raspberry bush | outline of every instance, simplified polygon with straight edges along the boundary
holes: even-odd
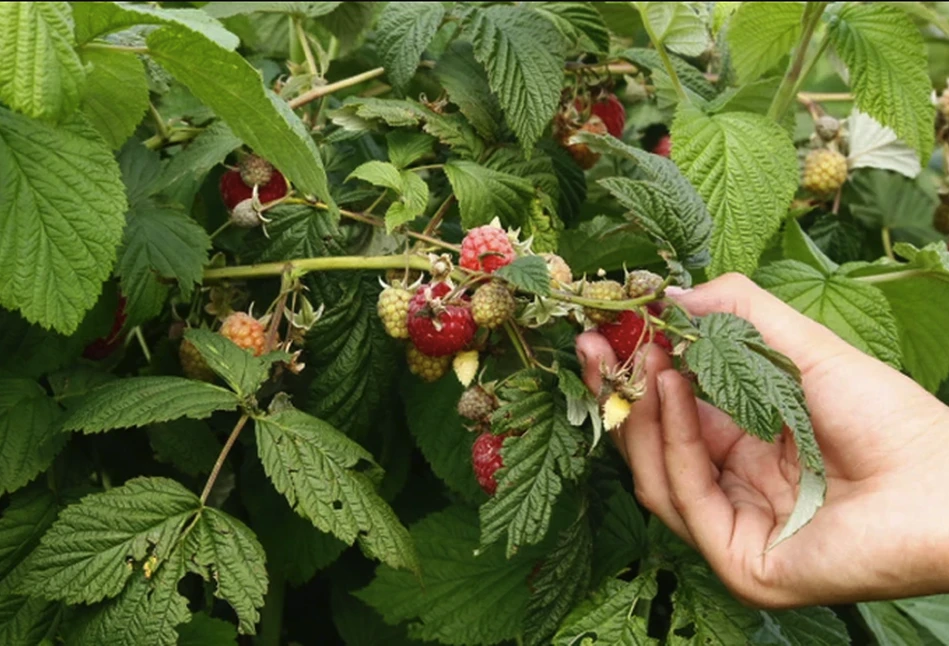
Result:
[[[949,13],[938,3],[155,3],[0,3],[0,644],[22,645],[535,644],[949,644],[946,598],[776,612],[754,611],[735,600],[700,558],[638,506],[627,467],[603,431],[621,425],[644,390],[636,350],[650,342],[664,348],[704,397],[765,441],[788,429],[803,465],[797,512],[774,542],[787,540],[820,510],[826,478],[794,367],[735,316],[692,317],[666,291],[739,271],[842,337],[949,399],[949,252],[946,245],[949,142]],[[609,340],[620,362],[603,367],[603,391],[588,392],[572,345],[576,334],[595,327]]]

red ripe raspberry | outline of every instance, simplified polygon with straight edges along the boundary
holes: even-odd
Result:
[[[460,263],[461,267],[471,270],[492,273],[509,264],[515,259],[515,253],[512,245],[504,230],[494,226],[487,225],[471,229],[462,241]]]
[[[422,285],[416,292],[409,305],[408,332],[411,339],[421,353],[431,356],[444,356],[454,354],[464,349],[473,338],[477,328],[469,306],[461,301],[441,301],[452,289],[447,283],[440,283]]]
[[[669,158],[671,153],[671,138],[668,134],[662,136],[653,148],[652,152],[657,155]]]
[[[121,343],[123,338],[121,332],[127,318],[125,307],[127,303],[126,297],[119,295],[118,306],[115,312],[112,328],[107,336],[98,338],[85,347],[83,351],[83,357],[93,360],[101,360],[106,358],[112,354],[118,347]]]
[[[224,321],[220,330],[220,334],[227,338],[243,349],[251,350],[256,357],[263,353],[265,342],[265,330],[262,323],[245,312],[236,312],[229,315]]]
[[[625,310],[620,313],[618,319],[612,323],[603,323],[598,326],[598,330],[607,340],[620,361],[626,361],[636,350],[641,337],[643,343],[653,342],[669,352],[672,350],[672,344],[661,330],[652,331],[652,339],[647,331],[644,336],[645,320],[632,310]]]
[[[253,187],[246,184],[242,178],[239,170],[225,171],[220,180],[219,186],[223,202],[228,210],[232,210],[242,201],[253,198]],[[274,169],[271,178],[267,184],[258,187],[258,200],[263,204],[276,200],[285,196],[288,190],[286,179],[278,170]]]
[[[599,100],[592,103],[591,108],[591,113],[601,119],[605,125],[610,135],[616,138],[621,138],[625,127],[626,115],[624,106],[614,94],[610,93],[605,95]]]
[[[489,495],[494,495],[497,488],[497,482],[494,476],[497,470],[503,466],[503,461],[500,451],[506,435],[495,435],[490,432],[485,432],[478,436],[472,446],[472,464],[478,482],[482,489]]]

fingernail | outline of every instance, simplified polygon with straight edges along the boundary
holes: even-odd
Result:
[[[693,291],[691,288],[684,288],[676,286],[669,286],[664,289],[665,294],[673,297],[687,294]]]

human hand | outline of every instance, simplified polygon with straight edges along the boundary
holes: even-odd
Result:
[[[773,445],[746,434],[725,413],[694,397],[690,383],[672,367],[671,359],[655,345],[644,350],[648,391],[634,406],[626,422],[610,434],[632,470],[637,499],[685,540],[700,551],[730,591],[748,604],[774,608],[859,601],[948,592],[949,584],[949,409],[902,373],[860,352],[824,327],[797,312],[741,275],[726,275],[673,297],[694,316],[726,311],[751,321],[771,346],[791,358],[800,369],[815,432],[825,460],[828,483],[826,502],[807,526],[768,552],[766,548],[779,533],[794,506],[800,470],[793,441],[786,429]],[[617,360],[605,338],[589,331],[576,339],[586,385],[596,394],[601,390],[601,365],[612,366]]]

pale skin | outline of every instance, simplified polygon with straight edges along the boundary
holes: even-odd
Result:
[[[701,554],[739,600],[758,607],[778,608],[895,598],[949,592],[949,409],[905,375],[852,347],[823,326],[802,315],[744,277],[729,274],[689,291],[669,294],[694,316],[726,311],[751,321],[770,345],[792,359],[800,369],[816,435],[825,459],[828,479],[827,500],[809,525],[768,552],[765,548],[780,531],[794,504],[799,471],[794,444],[786,433],[773,445],[744,434],[726,414],[695,397],[691,386],[661,349],[650,345],[645,352],[647,393],[611,437],[632,471],[637,499]],[[611,366],[617,361],[605,338],[589,331],[576,339],[586,385],[596,394],[601,390],[601,365]]]

